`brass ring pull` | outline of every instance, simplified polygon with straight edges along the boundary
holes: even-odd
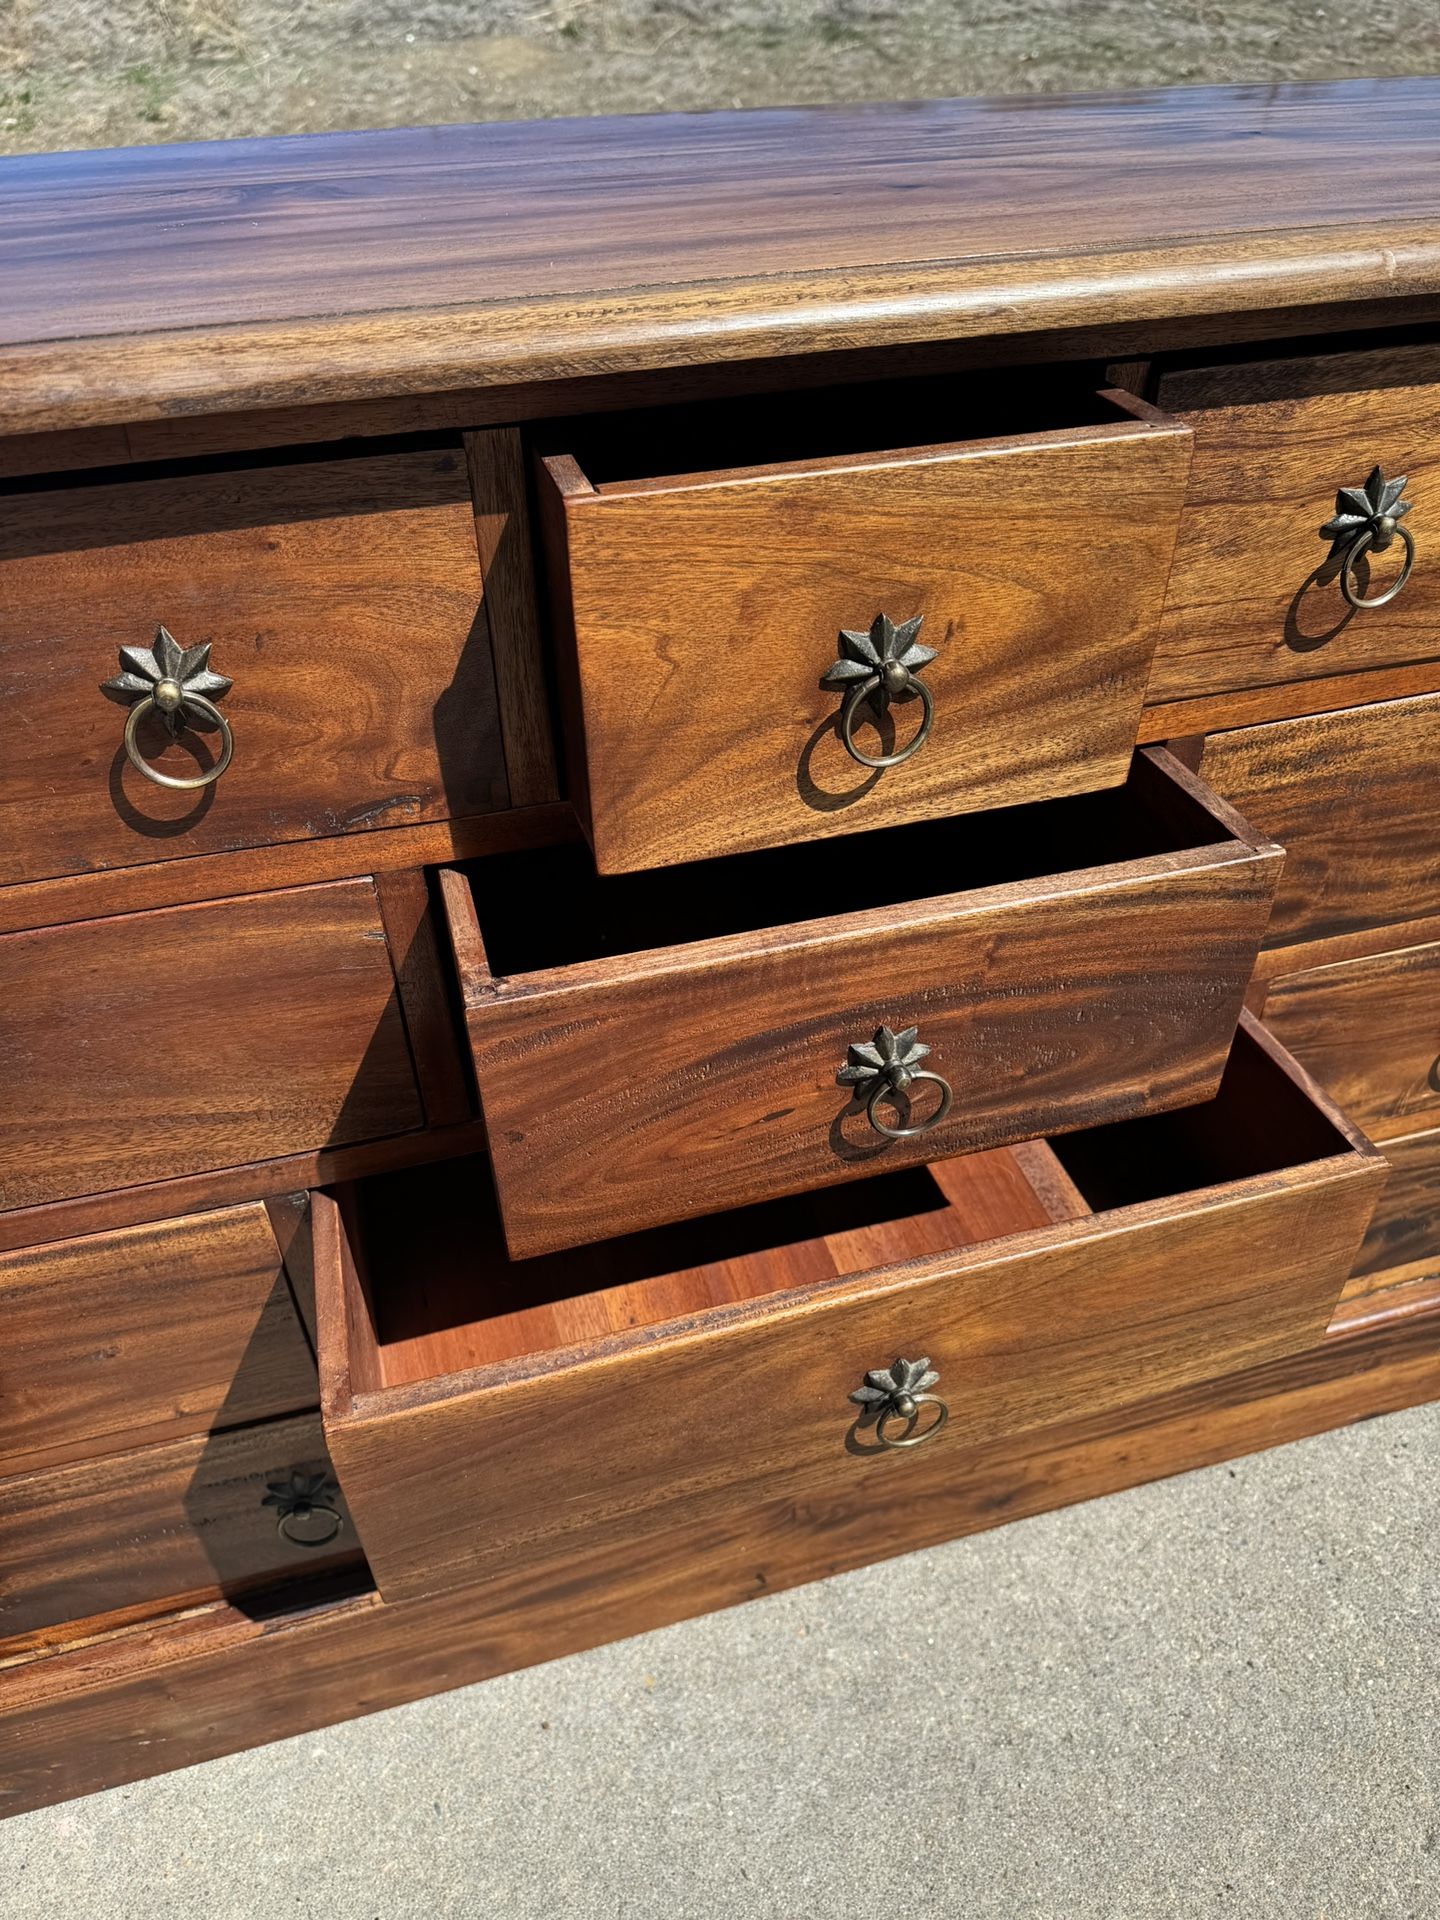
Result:
[[[919,676],[919,670],[938,657],[935,650],[917,643],[923,614],[897,625],[884,613],[877,615],[868,631],[840,630],[840,656],[822,677],[821,685],[833,690],[846,689],[839,716],[839,737],[848,754],[863,767],[882,770],[902,763],[919,750],[929,736],[935,712],[931,692]],[[918,696],[922,703],[922,720],[914,736],[904,747],[888,755],[869,755],[857,746],[852,735],[861,707],[869,703],[881,717],[892,699],[903,700]]]
[[[881,676],[876,674],[855,685],[845,698],[840,715],[840,738],[846,750],[855,761],[868,768],[883,769],[900,764],[916,753],[928,737],[933,720],[933,698],[925,684],[917,675],[909,675],[906,693],[920,696],[923,709],[921,722],[913,738],[903,747],[887,755],[870,755],[856,745],[852,733],[859,709],[882,685]]]
[[[312,1549],[330,1544],[342,1532],[344,1521],[340,1513],[328,1505],[316,1504],[282,1513],[277,1520],[277,1533],[291,1545]],[[312,1520],[318,1516],[329,1523],[323,1532],[312,1536],[307,1536],[296,1531],[296,1523]]]
[[[1404,545],[1405,556],[1399,573],[1389,586],[1379,594],[1366,597],[1357,592],[1354,574],[1355,564],[1368,551],[1379,551],[1390,542],[1381,542],[1368,530],[1360,534],[1345,553],[1340,575],[1341,592],[1348,605],[1355,611],[1377,609],[1396,599],[1410,577],[1415,557],[1415,540],[1407,527],[1396,524],[1392,537],[1398,537]]]
[[[149,781],[166,788],[187,791],[205,788],[218,780],[230,763],[234,744],[230,727],[214,703],[231,689],[233,681],[209,668],[210,643],[182,649],[163,625],[157,628],[153,650],[125,645],[118,650],[122,672],[101,686],[100,692],[130,709],[123,735],[124,753],[132,766]],[[221,735],[221,749],[215,764],[198,776],[180,777],[162,772],[147,761],[138,748],[138,730],[145,717],[159,711],[174,741],[185,726],[200,723]]]
[[[1388,480],[1379,465],[1373,468],[1363,487],[1338,489],[1334,516],[1319,529],[1320,537],[1331,542],[1330,563],[1339,562],[1339,584],[1346,603],[1354,611],[1373,610],[1391,603],[1401,591],[1410,577],[1416,553],[1414,537],[1401,522],[1414,504],[1403,497],[1407,477]],[[1398,537],[1406,552],[1398,575],[1385,590],[1367,598],[1358,591],[1355,570],[1363,555],[1387,551]]]
[[[853,1043],[848,1047],[846,1063],[836,1074],[836,1084],[852,1090],[852,1099],[862,1104],[872,1130],[888,1139],[906,1140],[928,1133],[948,1116],[953,1100],[952,1088],[940,1074],[920,1069],[917,1063],[931,1052],[928,1046],[918,1041],[918,1027],[913,1026],[897,1032],[882,1024],[869,1043]],[[942,1090],[937,1110],[920,1123],[896,1127],[885,1124],[877,1114],[882,1099],[907,1096],[909,1089],[918,1082],[934,1083]]]
[[[859,1427],[872,1427],[880,1447],[896,1451],[912,1449],[936,1437],[949,1419],[947,1402],[928,1390],[938,1382],[939,1374],[931,1368],[928,1358],[912,1361],[897,1357],[890,1369],[867,1371],[863,1385],[848,1396],[851,1403],[860,1406]],[[925,1406],[939,1410],[925,1424],[921,1425]],[[898,1423],[905,1430],[897,1435],[892,1431]]]
[[[334,1541],[343,1529],[344,1517],[332,1502],[340,1496],[337,1484],[327,1473],[294,1468],[280,1478],[267,1482],[267,1491],[260,1502],[263,1507],[274,1507],[277,1511],[277,1532],[288,1544],[307,1549],[323,1547]],[[308,1534],[298,1529],[318,1518],[321,1524],[320,1532]]]
[[[952,1089],[940,1075],[927,1071],[909,1073],[905,1086],[893,1084],[886,1078],[879,1078],[867,1097],[865,1108],[867,1120],[875,1132],[887,1138],[901,1140],[922,1136],[947,1118],[953,1100]],[[942,1089],[940,1100],[935,1112],[919,1123],[896,1127],[885,1124],[877,1115],[877,1105],[886,1096],[904,1095],[909,1087],[920,1082],[934,1083]]]
[[[948,1418],[948,1406],[937,1395],[921,1394],[906,1399],[881,1415],[876,1424],[876,1437],[881,1445],[891,1450],[902,1450],[916,1447],[933,1438],[944,1426]],[[922,1406],[935,1406],[938,1410],[938,1416],[920,1430],[915,1430]],[[899,1439],[888,1436],[885,1430],[887,1423],[904,1420],[907,1431]]]
[[[166,711],[165,701],[173,689],[178,693],[175,683],[162,681],[153,694],[143,696],[132,706],[124,731],[124,748],[131,765],[146,778],[163,787],[180,790],[195,790],[209,786],[219,779],[229,765],[233,752],[233,736],[227,721],[211,701],[194,693],[184,695],[184,704],[208,719],[221,736],[221,749],[215,764],[198,776],[178,777],[162,772],[142,756],[135,738],[141,722],[153,710]]]

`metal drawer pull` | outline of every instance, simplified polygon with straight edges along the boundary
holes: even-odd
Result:
[[[1407,476],[1388,481],[1378,464],[1369,475],[1363,487],[1338,489],[1334,516],[1319,530],[1321,538],[1331,541],[1330,560],[1341,560],[1339,583],[1347,604],[1355,611],[1381,608],[1397,597],[1409,578],[1415,558],[1415,540],[1401,521],[1414,504],[1402,498]],[[1388,588],[1370,598],[1360,596],[1354,571],[1363,554],[1385,552],[1399,538],[1406,552],[1400,571]]]
[[[911,1026],[897,1033],[885,1024],[875,1031],[872,1043],[853,1043],[848,1047],[846,1064],[836,1073],[836,1085],[853,1089],[853,1100],[863,1104],[870,1127],[886,1138],[903,1140],[925,1134],[946,1119],[952,1103],[952,1089],[942,1076],[930,1071],[917,1069],[916,1062],[930,1054],[930,1047],[918,1041],[918,1027]],[[917,1125],[889,1126],[878,1117],[877,1109],[882,1100],[899,1098],[908,1114],[908,1091],[920,1082],[934,1083],[942,1090],[936,1110]]]
[[[948,1419],[947,1403],[928,1391],[939,1379],[926,1357],[913,1362],[898,1357],[890,1369],[867,1371],[864,1384],[847,1397],[862,1409],[857,1422],[862,1429],[873,1424],[877,1441],[886,1449],[901,1450],[919,1446],[937,1435]],[[928,1406],[938,1410],[923,1427],[921,1409]],[[886,1430],[902,1422],[905,1430],[897,1436]]]
[[[132,766],[153,783],[170,789],[195,790],[214,784],[228,767],[234,749],[230,726],[213,702],[228,693],[233,681],[209,669],[210,644],[182,649],[162,624],[157,629],[154,650],[126,646],[118,649],[122,672],[99,689],[107,696],[131,707],[124,731],[124,749]],[[145,760],[137,744],[138,727],[153,710],[162,714],[173,741],[184,726],[221,734],[221,748],[214,765],[195,777],[178,777],[162,772]]]
[[[338,1484],[324,1472],[312,1473],[293,1468],[285,1478],[267,1482],[268,1491],[260,1503],[265,1507],[274,1506],[277,1510],[277,1533],[289,1543],[306,1549],[329,1545],[343,1530],[344,1518],[332,1502],[339,1498]],[[313,1523],[315,1531],[306,1531]]]
[[[934,711],[932,695],[917,671],[938,657],[935,650],[919,644],[916,637],[925,616],[919,615],[897,626],[882,612],[867,632],[840,630],[840,656],[822,678],[822,685],[832,690],[846,690],[839,717],[839,737],[851,757],[865,767],[883,769],[900,764],[920,749],[930,732]],[[884,756],[870,756],[855,744],[852,733],[861,707],[869,702],[879,719],[892,699],[904,701],[917,696],[922,704],[922,719],[914,736],[904,747]]]

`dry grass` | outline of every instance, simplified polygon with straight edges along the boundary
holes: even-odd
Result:
[[[1440,69],[1440,11],[1433,0],[1371,0],[1363,11],[1328,0],[1188,0],[805,0],[343,0],[0,0],[0,152],[397,124],[908,96],[1220,81],[1273,82]]]

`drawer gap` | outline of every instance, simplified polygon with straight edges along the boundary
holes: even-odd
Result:
[[[1098,1211],[1164,1198],[1229,1181],[1254,1179],[1346,1152],[1354,1141],[1313,1098],[1306,1079],[1276,1074],[1271,1061],[1250,1031],[1242,1027],[1236,1038],[1216,1100],[1135,1120],[1074,1131],[1049,1142],[1058,1164]]]
[[[1124,786],[960,818],[882,829],[860,836],[694,862],[667,870],[599,875],[585,847],[574,844],[482,858],[460,867],[470,883],[489,973],[500,980],[627,954],[860,912],[1022,882],[1220,845],[1216,816],[1139,755]]]
[[[1101,390],[1099,371],[1068,370],[1024,382],[958,381],[950,376],[864,384],[853,387],[647,409],[582,425],[570,419],[534,436],[541,451],[564,450],[597,492],[616,491],[670,477],[698,483],[721,472],[728,478],[801,461],[875,458],[916,448],[945,447],[1038,433],[1135,424],[1135,414]]]
[[[1156,1199],[1245,1180],[1346,1154],[1352,1143],[1273,1062],[1261,1040],[1241,1031],[1216,1099],[1204,1106],[1042,1142],[973,1154],[527,1260],[509,1261],[487,1168],[481,1158],[408,1169],[358,1183],[344,1195],[348,1232],[362,1273],[369,1326],[358,1330],[367,1362],[366,1392],[386,1390],[667,1326],[735,1304],[806,1289]]]

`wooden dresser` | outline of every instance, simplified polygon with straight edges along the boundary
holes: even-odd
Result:
[[[423,130],[0,161],[0,1810],[13,1812],[236,1749],[1440,1394],[1440,84],[1399,82]]]

